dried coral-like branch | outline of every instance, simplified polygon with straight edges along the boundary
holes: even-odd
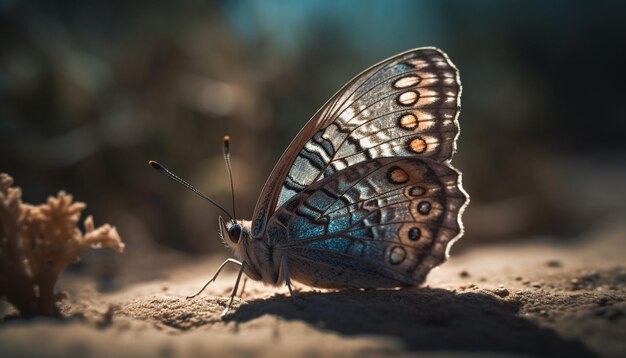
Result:
[[[84,221],[85,235],[76,227],[86,204],[79,202],[73,202],[72,196],[62,191],[55,197],[49,197],[46,204],[35,206],[22,203],[20,189],[12,187],[13,179],[6,174],[0,174],[0,294],[16,306],[22,315],[27,317],[37,315],[56,316],[60,314],[56,303],[64,296],[54,292],[54,286],[62,270],[70,264],[78,261],[82,252],[89,248],[110,248],[122,253],[124,246],[115,228],[107,224],[97,228],[95,227],[91,215]]]

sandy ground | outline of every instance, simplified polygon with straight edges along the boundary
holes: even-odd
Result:
[[[617,221],[587,233],[573,244],[539,238],[512,244],[475,247],[453,255],[450,261],[431,274],[425,287],[394,290],[373,290],[319,291],[298,285],[299,295],[295,302],[287,296],[285,288],[274,289],[248,280],[243,296],[223,321],[220,317],[235,277],[234,271],[227,271],[198,298],[186,301],[185,296],[200,288],[220,263],[219,258],[191,261],[178,258],[164,258],[160,269],[152,269],[147,280],[134,280],[109,293],[99,292],[91,281],[78,277],[67,277],[58,285],[72,295],[63,305],[67,320],[40,319],[28,320],[6,317],[0,325],[0,356],[160,356],[274,356],[278,354],[306,356],[509,356],[564,356],[571,357],[602,356],[625,357],[626,350],[626,224]]]

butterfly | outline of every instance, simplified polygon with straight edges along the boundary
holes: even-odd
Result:
[[[398,54],[367,69],[345,85],[314,115],[293,140],[274,168],[261,192],[251,220],[240,220],[226,212],[228,219],[219,218],[220,234],[235,256],[222,264],[212,278],[194,297],[215,280],[226,264],[233,263],[240,267],[230,300],[222,315],[226,314],[231,306],[243,272],[251,279],[274,285],[286,284],[293,297],[292,280],[319,288],[387,288],[422,284],[429,271],[447,259],[451,245],[463,234],[461,215],[470,198],[462,187],[461,173],[450,165],[458,137],[461,87],[459,72],[444,52],[436,48],[424,47]],[[218,205],[158,163],[150,161],[152,166]],[[228,137],[225,138],[225,155],[228,166]]]

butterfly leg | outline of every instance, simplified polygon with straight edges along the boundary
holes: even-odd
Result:
[[[245,291],[246,285],[248,281],[248,277],[246,275],[243,279],[243,282],[241,290],[238,297],[243,298],[244,293]]]
[[[214,275],[197,293],[191,296],[187,296],[186,299],[191,299],[197,296],[201,293],[206,289],[210,283],[215,281],[217,277],[225,266],[229,263],[233,263],[239,265],[242,269],[243,267],[243,263],[234,259],[230,258],[223,262]]]
[[[224,317],[227,313],[232,305],[234,298],[235,297],[238,290],[239,283],[241,279],[244,269],[245,262],[242,262],[233,290],[231,294],[230,299],[226,307],[222,313],[221,313],[220,317]]]
[[[294,299],[296,298],[296,295],[292,289],[292,287],[289,273],[288,264],[286,256],[282,256],[281,261],[281,265],[284,275],[285,282],[289,290],[291,298]]]

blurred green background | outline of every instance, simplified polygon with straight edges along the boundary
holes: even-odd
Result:
[[[39,203],[62,188],[88,204],[87,212],[94,215],[97,225],[106,222],[116,225],[127,245],[127,257],[172,249],[193,254],[225,253],[217,235],[217,209],[157,174],[145,162],[155,158],[229,208],[229,185],[221,154],[221,137],[230,135],[239,216],[250,219],[260,189],[283,150],[308,119],[338,88],[367,67],[399,52],[422,46],[436,46],[446,51],[460,70],[463,87],[460,142],[453,164],[463,171],[465,187],[473,199],[464,217],[467,232],[458,249],[481,243],[551,235],[567,244],[607,219],[624,214],[626,205],[626,119],[623,60],[626,47],[626,7],[619,2],[587,1],[248,1],[34,1],[0,0],[0,170],[13,175],[27,202]]]

